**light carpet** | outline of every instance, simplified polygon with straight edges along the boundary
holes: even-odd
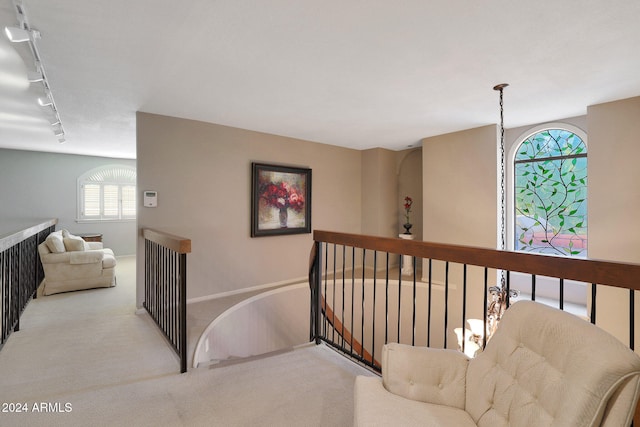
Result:
[[[118,285],[114,288],[91,290],[38,298],[30,303],[22,318],[20,331],[12,334],[0,354],[0,426],[313,426],[347,426],[353,423],[353,383],[356,375],[373,375],[325,346],[312,346],[268,357],[213,369],[191,369],[187,374],[179,374],[178,360],[148,316],[135,314],[135,257],[119,258],[117,267]]]

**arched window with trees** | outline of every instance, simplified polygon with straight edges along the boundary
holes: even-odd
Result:
[[[587,146],[584,138],[570,130],[559,128],[545,128],[529,135],[517,147],[513,165],[514,177],[514,249],[519,251],[579,257],[587,257]]]

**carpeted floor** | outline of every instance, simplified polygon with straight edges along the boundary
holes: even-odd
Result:
[[[0,354],[0,426],[304,426],[351,426],[353,413],[353,382],[356,375],[373,375],[324,346],[312,346],[268,357],[213,369],[192,369],[181,376],[177,359],[147,315],[135,314],[135,257],[118,258],[118,287],[40,297],[29,304],[21,320],[21,331],[12,334]]]

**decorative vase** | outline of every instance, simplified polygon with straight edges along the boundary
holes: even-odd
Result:
[[[402,234],[413,234],[410,231],[412,224],[407,222],[408,223],[403,224],[403,227],[405,228],[406,232]]]
[[[279,212],[279,216],[280,228],[287,228],[288,216],[288,208],[284,207],[286,208],[280,208]]]

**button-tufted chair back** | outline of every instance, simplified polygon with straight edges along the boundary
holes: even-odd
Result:
[[[640,358],[608,333],[575,316],[537,303],[523,301],[515,304],[506,312],[497,331],[487,345],[485,351],[469,362],[466,380],[465,408],[479,427],[590,426],[629,426],[633,415],[633,402],[637,401],[640,387]]]

